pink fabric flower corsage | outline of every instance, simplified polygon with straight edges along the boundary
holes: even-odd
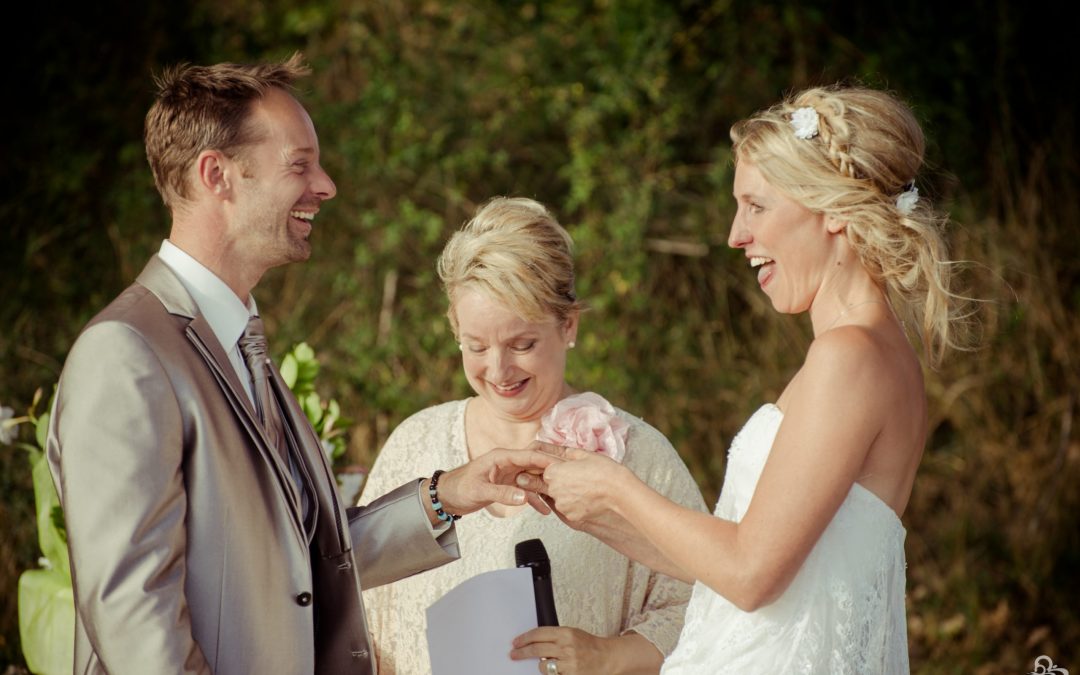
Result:
[[[537,440],[562,446],[578,448],[603,454],[618,462],[622,461],[626,451],[626,443],[629,430],[629,424],[618,417],[614,408],[607,400],[592,391],[570,396],[560,401],[542,418]]]

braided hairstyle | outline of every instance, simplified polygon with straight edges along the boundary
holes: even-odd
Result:
[[[970,316],[965,299],[950,288],[955,261],[949,260],[942,233],[948,217],[935,211],[924,197],[915,200],[914,183],[923,161],[926,140],[910,108],[890,94],[876,90],[839,85],[805,90],[733,126],[730,132],[736,162],[746,161],[755,165],[771,185],[807,209],[846,222],[845,234],[860,260],[877,283],[883,287],[894,310],[907,326],[916,327],[931,365],[936,365],[950,347],[966,348],[966,318]],[[795,112],[817,118],[816,130],[796,134]]]

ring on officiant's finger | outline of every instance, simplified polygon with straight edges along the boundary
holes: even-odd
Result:
[[[546,671],[547,675],[558,675],[558,671],[557,660],[552,658],[546,661]]]

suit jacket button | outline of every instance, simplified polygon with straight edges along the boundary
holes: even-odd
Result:
[[[298,605],[306,607],[310,605],[312,601],[312,595],[308,592],[303,592],[297,595],[295,599]]]

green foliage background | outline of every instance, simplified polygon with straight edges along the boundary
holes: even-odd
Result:
[[[169,229],[142,154],[141,124],[152,95],[151,74],[169,63],[280,58],[300,48],[315,68],[301,95],[319,128],[325,163],[340,191],[316,220],[312,261],[270,273],[257,292],[278,352],[307,339],[324,363],[319,383],[354,424],[346,461],[369,465],[393,425],[423,406],[468,394],[432,265],[444,242],[480,202],[499,194],[530,196],[549,204],[576,238],[580,295],[591,305],[568,369],[574,386],[597,390],[670,436],[711,501],[719,492],[727,442],[757,405],[775,398],[800,361],[810,336],[806,321],[773,313],[739,255],[724,245],[732,209],[729,124],[801,86],[844,80],[891,88],[912,102],[931,139],[930,166],[919,189],[953,212],[952,244],[957,257],[976,261],[964,279],[983,303],[983,346],[928,373],[933,433],[907,515],[909,632],[915,672],[1021,673],[1042,653],[1069,669],[1079,668],[1080,442],[1074,429],[1080,378],[1074,352],[1080,344],[1080,245],[1077,202],[1076,74],[1063,9],[985,2],[962,6],[906,0],[890,3],[611,0],[590,2],[194,0],[188,3],[104,3],[48,13],[14,39],[13,103],[0,108],[0,223],[0,403],[25,409],[36,387],[52,385],[79,327],[131,281]],[[21,664],[13,598],[17,575],[37,560],[30,475],[21,452],[0,452],[0,662]]]

